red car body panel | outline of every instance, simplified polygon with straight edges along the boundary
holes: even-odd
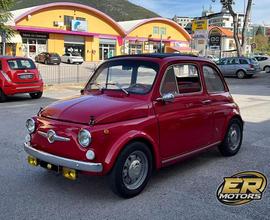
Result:
[[[12,95],[20,93],[22,93],[43,92],[43,81],[40,76],[38,69],[36,67],[33,69],[11,69],[7,62],[10,60],[18,60],[22,59],[25,60],[29,60],[28,58],[18,57],[11,57],[5,56],[7,57],[0,57],[1,66],[0,73],[0,88],[4,93],[6,95]],[[25,74],[31,74],[33,75],[31,79],[21,79],[20,76]],[[9,81],[3,76],[2,71],[12,80],[10,81]]]
[[[137,140],[145,142],[151,150],[154,158],[155,166],[158,169],[201,151],[217,145],[222,141],[225,135],[229,121],[234,117],[241,118],[238,106],[236,105],[231,96],[224,80],[216,65],[203,59],[191,57],[175,57],[162,59],[145,57],[132,57],[127,59],[149,61],[158,63],[160,68],[151,91],[146,95],[131,94],[127,95],[120,91],[89,92],[85,91],[83,95],[76,98],[60,101],[53,104],[42,110],[37,117],[33,117],[37,124],[36,132],[32,134],[31,145],[37,149],[58,156],[86,162],[102,163],[103,167],[102,173],[97,175],[107,174],[112,168],[119,154],[129,142]],[[173,103],[165,104],[156,100],[161,96],[160,91],[160,86],[164,74],[168,66],[172,64],[181,63],[192,63],[197,66],[200,71],[202,88],[200,92],[184,95],[177,96]],[[225,91],[220,93],[209,94],[206,89],[205,83],[201,73],[204,63],[212,67],[217,70],[221,77],[225,87]],[[57,142],[50,144],[46,138],[40,136],[37,131],[41,131],[46,132],[52,128],[59,135],[70,138],[71,142]],[[82,148],[78,142],[77,136],[80,129],[86,129],[90,131],[92,136],[92,144],[87,148]],[[86,151],[90,149],[93,150],[96,156],[94,160],[89,161],[86,157]],[[91,125],[91,118],[94,118],[94,124]],[[210,101],[206,105],[205,101]],[[126,59],[124,58],[114,58],[117,59]]]

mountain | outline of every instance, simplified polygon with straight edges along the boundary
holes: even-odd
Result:
[[[105,13],[117,21],[134,20],[141,19],[145,18],[160,17],[159,15],[153,12],[142,7],[136,5],[132,3],[127,0],[41,0],[43,1],[37,0],[15,0],[15,2],[14,6],[12,10],[20,9],[39,5],[44,4],[56,2],[71,2],[83,4],[97,9]]]

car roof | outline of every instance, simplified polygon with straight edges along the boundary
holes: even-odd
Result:
[[[12,59],[29,59],[31,58],[17,56],[4,56],[0,55],[0,59],[5,59],[3,60]]]
[[[194,55],[174,53],[153,53],[149,54],[145,53],[147,54],[128,55],[122,55],[113,57],[108,60],[113,60],[129,58],[134,58],[132,59],[141,58],[150,58],[162,60],[180,60],[197,61],[201,61],[208,62],[212,63],[212,61],[209,61],[209,59],[202,57],[201,57]]]

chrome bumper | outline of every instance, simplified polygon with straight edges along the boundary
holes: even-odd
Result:
[[[31,147],[29,144],[25,143],[24,144],[24,148],[25,152],[34,157],[42,161],[50,163],[54,165],[65,167],[77,170],[91,172],[102,172],[103,168],[102,164],[101,163],[97,163],[85,162],[74,160],[53,155],[45,152],[40,151]]]

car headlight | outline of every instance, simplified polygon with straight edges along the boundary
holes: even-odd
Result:
[[[80,131],[78,135],[78,139],[79,143],[82,147],[86,147],[85,148],[89,146],[91,142],[91,135],[89,131],[84,129],[80,130]]]
[[[36,125],[35,121],[31,118],[27,120],[26,123],[26,127],[29,133],[30,134],[31,134],[35,131],[36,127]]]

